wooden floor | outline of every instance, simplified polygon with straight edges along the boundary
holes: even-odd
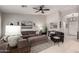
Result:
[[[71,37],[67,37],[66,36],[65,41],[64,43],[59,45],[58,47],[58,45],[52,46],[38,53],[79,53],[79,40],[76,39],[76,37],[73,37],[69,36]]]
[[[76,36],[65,36],[64,40],[65,40],[63,44],[61,43],[60,42],[58,46],[58,44],[54,45],[54,44],[50,39],[49,42],[45,43],[32,47],[31,52],[34,53],[79,53],[79,39],[78,41]]]

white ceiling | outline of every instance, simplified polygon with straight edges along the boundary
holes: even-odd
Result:
[[[51,11],[47,11],[43,14],[39,12],[37,13],[34,12],[37,11],[32,8],[35,7],[39,7],[39,5],[27,5],[27,7],[23,8],[22,9],[21,5],[0,5],[0,11],[6,13],[16,13],[25,14],[29,14],[42,15],[47,15],[55,12],[56,11],[62,11],[60,12],[64,11],[69,10],[76,8],[76,5],[45,5],[45,8],[49,8],[50,10]]]

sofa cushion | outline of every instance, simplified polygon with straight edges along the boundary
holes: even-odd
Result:
[[[28,45],[27,39],[20,39],[18,42],[17,46],[19,47],[17,48],[21,48],[29,46]]]
[[[29,42],[30,42],[31,46],[35,46],[39,44],[41,44],[47,42],[48,42],[48,37],[45,35],[38,35],[40,36],[36,36],[28,38]]]
[[[55,39],[60,39],[60,37],[56,36],[52,37]]]

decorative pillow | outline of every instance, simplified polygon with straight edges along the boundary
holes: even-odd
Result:
[[[52,38],[59,39],[61,38],[57,36],[55,36]]]
[[[55,34],[55,32],[50,32],[50,34]]]

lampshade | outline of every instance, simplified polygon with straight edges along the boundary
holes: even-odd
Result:
[[[38,26],[38,30],[42,30],[43,29],[42,25],[39,24]]]
[[[5,35],[21,35],[21,26],[11,25],[6,25],[5,31]]]

